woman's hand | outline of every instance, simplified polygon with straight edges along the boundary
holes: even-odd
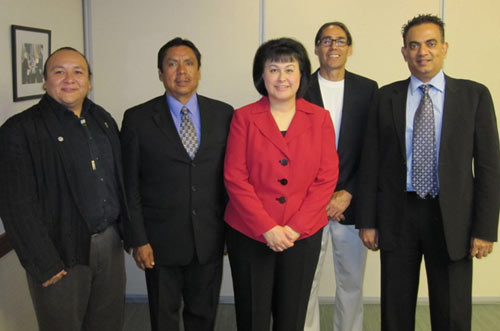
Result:
[[[297,232],[290,227],[290,226],[287,225],[283,227],[283,228],[288,239],[294,242],[300,237],[300,233]]]
[[[267,242],[267,246],[271,249],[276,252],[281,252],[293,246],[293,241],[288,238],[289,233],[283,226],[276,225],[276,226],[264,233],[263,235]]]

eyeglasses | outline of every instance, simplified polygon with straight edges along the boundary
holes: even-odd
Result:
[[[338,47],[345,47],[348,43],[346,39],[341,37],[342,38],[334,39],[330,37],[325,37],[319,40],[318,45],[329,47],[333,44]]]

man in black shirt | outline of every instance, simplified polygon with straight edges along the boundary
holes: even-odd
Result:
[[[123,186],[120,149],[117,126],[111,116],[103,109],[86,98],[90,89],[91,72],[87,61],[81,53],[71,48],[62,48],[53,53],[47,60],[44,69],[44,87],[47,92],[37,104],[25,111],[10,118],[0,129],[0,214],[9,237],[21,262],[27,273],[28,283],[40,331],[67,330],[122,330],[125,278],[123,250],[117,224],[128,221]]]

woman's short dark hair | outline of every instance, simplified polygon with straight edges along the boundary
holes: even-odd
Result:
[[[276,62],[287,62],[295,60],[299,63],[300,73],[301,74],[300,85],[296,95],[297,99],[303,97],[308,88],[311,72],[311,66],[305,47],[299,42],[289,38],[280,38],[267,41],[259,47],[255,55],[253,65],[253,77],[254,85],[259,93],[264,96],[268,95],[263,78],[264,69],[266,61],[270,60]]]

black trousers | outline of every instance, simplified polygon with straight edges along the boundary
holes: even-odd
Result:
[[[226,238],[234,288],[237,326],[239,331],[260,331],[269,330],[271,322],[271,313],[273,318],[273,331],[303,331],[305,319],[309,297],[321,246],[322,230],[312,236],[295,242],[294,246],[280,253],[274,252],[263,243],[254,240],[227,226]]]
[[[181,307],[183,303],[183,322],[185,331],[209,331],[214,329],[215,320],[219,297],[222,278],[222,256],[218,260],[205,264],[200,264],[196,258],[187,266],[156,266],[152,269],[146,269],[146,280],[148,292],[151,326],[152,331],[179,331]]]
[[[28,283],[40,331],[122,331],[125,297],[125,278],[124,255],[121,240],[115,226],[110,226],[103,233],[92,236],[91,242],[89,266],[77,265],[67,270],[67,275],[55,284],[45,288],[28,274]]]
[[[388,251],[381,251],[381,287],[382,331],[412,331],[415,327],[415,314],[421,262],[423,256],[427,274],[432,331],[470,331],[471,327],[472,260],[468,257],[458,261],[451,261],[448,256],[438,198],[432,199],[420,199],[413,193],[407,193],[406,217],[402,220],[400,245],[399,249]]]

